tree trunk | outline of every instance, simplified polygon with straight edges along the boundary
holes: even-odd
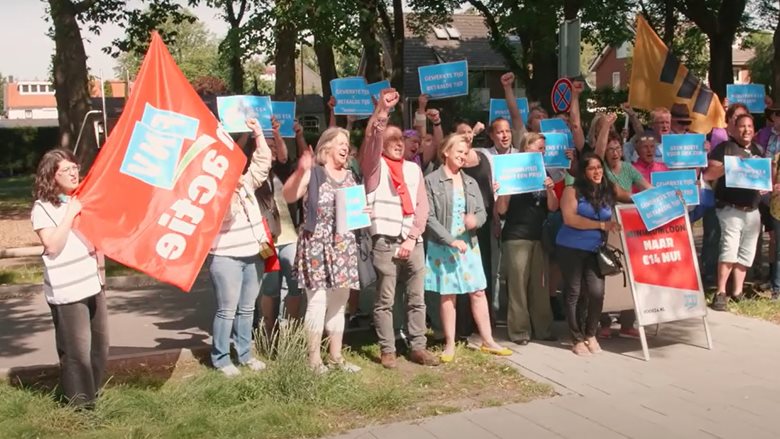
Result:
[[[779,19],[774,32],[773,41],[773,45],[774,51],[773,55],[772,84],[772,90],[774,107],[780,106],[780,21]]]
[[[87,113],[91,109],[88,72],[86,65],[86,56],[77,18],[78,12],[74,4],[69,0],[49,0],[50,10],[54,30],[55,54],[53,61],[53,75],[58,114],[59,128],[59,137],[58,146],[72,151],[76,145],[77,137],[83,120]],[[87,169],[95,155],[97,150],[94,140],[92,136],[84,135],[78,150],[78,160],[83,169]]]
[[[676,12],[674,5],[676,0],[664,0],[664,26],[663,41],[671,51],[673,44],[677,23]]]
[[[734,35],[732,34],[719,33],[717,34],[709,35],[710,57],[709,77],[710,87],[719,97],[726,97],[726,85],[734,82],[733,81],[732,53],[731,51]]]
[[[402,104],[397,107],[397,116],[403,121],[405,116],[404,69],[405,28],[403,10],[403,0],[393,0],[393,40],[391,57],[392,61],[392,71],[390,79],[391,86],[400,94]]]
[[[531,101],[539,101],[541,105],[549,111],[552,111],[551,96],[551,91],[558,77],[558,62],[555,50],[551,50],[542,48],[548,44],[541,44],[537,43],[533,48],[531,58],[532,58],[533,72],[527,92]]]
[[[274,57],[276,70],[275,75],[275,88],[274,99],[280,101],[294,101],[296,93],[296,83],[295,54],[297,39],[297,29],[294,23],[281,22],[277,24],[277,32],[275,53]]]
[[[226,37],[225,41],[229,55],[228,62],[230,73],[230,90],[234,93],[239,94],[243,94],[245,90],[244,81],[244,68],[241,54],[240,31],[239,27],[231,27]]]
[[[363,46],[363,54],[364,70],[363,75],[369,83],[377,82],[383,79],[380,52],[381,47],[377,38],[375,26],[378,20],[376,9],[377,5],[376,0],[363,0],[360,8],[359,19],[359,25],[360,39]]]
[[[324,120],[328,120],[329,115],[327,103],[331,96],[330,82],[338,77],[336,69],[335,59],[332,42],[319,38],[315,34],[313,47],[317,57],[321,80],[322,90],[323,96]]]

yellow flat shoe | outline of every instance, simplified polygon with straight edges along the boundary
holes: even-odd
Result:
[[[511,349],[503,347],[499,349],[492,348],[483,345],[480,349],[482,352],[487,353],[498,356],[510,356],[514,353]]]
[[[442,354],[441,353],[440,358],[441,363],[451,363],[454,359],[454,354]]]

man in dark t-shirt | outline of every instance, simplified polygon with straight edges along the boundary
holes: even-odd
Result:
[[[758,210],[761,194],[758,190],[727,187],[725,175],[725,156],[734,156],[742,158],[762,157],[762,150],[752,141],[754,134],[753,117],[745,113],[737,118],[736,127],[731,139],[718,145],[708,156],[708,167],[704,170],[703,179],[715,181],[716,212],[721,229],[717,278],[718,292],[712,302],[712,309],[719,311],[726,310],[728,298],[726,292],[726,287],[730,274],[734,276],[734,291],[730,294],[734,300],[740,300],[747,269],[752,265],[755,255],[757,241],[761,230],[761,222]]]

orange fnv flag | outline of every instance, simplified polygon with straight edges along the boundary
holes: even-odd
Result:
[[[706,134],[714,127],[725,127],[725,112],[716,94],[707,86],[698,79],[675,57],[642,16],[638,14],[636,22],[636,41],[634,47],[629,88],[629,105],[649,111],[661,106],[669,109],[675,104],[685,104],[692,119],[691,131]]]
[[[219,123],[183,75],[158,34],[153,32],[151,43],[123,112],[76,194],[84,206],[76,227],[101,251],[114,260],[187,291],[191,289],[216,235],[246,161],[245,155]]]

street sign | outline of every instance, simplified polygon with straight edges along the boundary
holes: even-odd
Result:
[[[566,78],[560,78],[554,85],[551,97],[553,110],[557,113],[561,113],[568,112],[571,106],[572,98],[572,82]]]

